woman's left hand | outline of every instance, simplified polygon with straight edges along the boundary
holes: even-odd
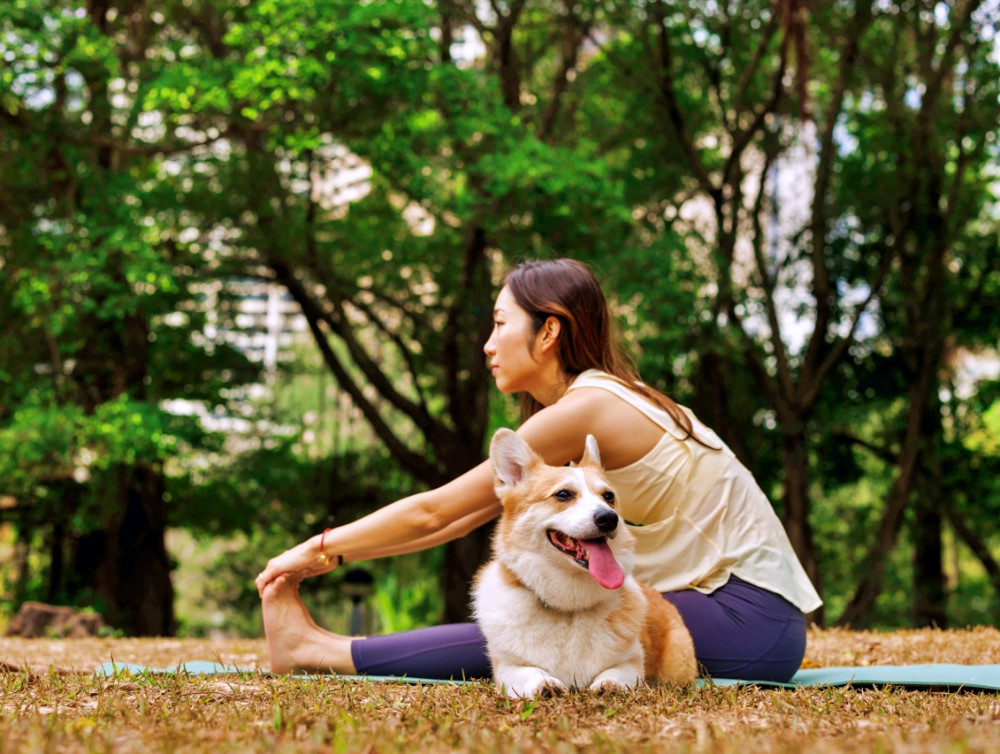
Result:
[[[255,582],[259,595],[263,594],[264,588],[272,581],[283,575],[294,574],[298,579],[322,574],[333,570],[336,566],[336,559],[325,565],[320,559],[318,543],[308,540],[269,560],[265,568],[256,578]]]

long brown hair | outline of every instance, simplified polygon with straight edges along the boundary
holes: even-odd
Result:
[[[599,283],[587,265],[571,258],[540,261],[527,261],[510,270],[503,279],[519,306],[531,315],[535,336],[549,317],[556,317],[562,326],[557,345],[561,368],[570,377],[575,377],[587,369],[598,369],[616,378],[624,385],[668,413],[677,425],[691,438],[702,444],[695,434],[691,419],[673,400],[641,382],[637,369],[622,347],[611,312]],[[529,394],[522,391],[520,398],[522,422],[544,407]]]

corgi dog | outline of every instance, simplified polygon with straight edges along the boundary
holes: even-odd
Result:
[[[696,664],[692,639],[675,607],[655,591],[632,578],[634,537],[623,524],[615,492],[604,477],[596,440],[588,434],[583,457],[577,467],[549,467],[513,430],[499,429],[491,440],[490,459],[503,511],[493,541],[493,557],[477,574],[473,589],[474,616],[486,638],[498,690],[513,698],[532,698],[578,690],[607,691],[633,688],[646,680],[686,686],[696,679]]]

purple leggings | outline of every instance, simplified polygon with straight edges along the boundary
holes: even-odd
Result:
[[[806,623],[803,615],[795,606],[776,594],[732,576],[725,585],[708,595],[692,590],[665,593],[664,597],[677,608],[692,636],[697,660],[703,667],[703,675],[724,678],[787,682],[799,668],[806,649]],[[356,640],[352,644],[352,656],[358,674],[400,676],[434,679],[489,678],[492,672],[484,637],[475,623],[445,625]]]

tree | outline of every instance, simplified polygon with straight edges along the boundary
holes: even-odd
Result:
[[[164,461],[181,448],[205,443],[204,434],[192,420],[173,416],[160,409],[161,400],[174,397],[220,402],[220,389],[253,379],[258,369],[223,344],[196,347],[190,337],[205,325],[194,288],[209,260],[180,238],[186,222],[168,182],[162,182],[160,154],[175,150],[166,144],[136,146],[124,135],[142,119],[134,89],[147,83],[151,27],[117,16],[115,6],[97,3],[84,15],[68,2],[8,4],[0,17],[9,61],[1,73],[0,116],[3,120],[0,180],[5,198],[0,207],[3,321],[0,339],[0,444],[5,450],[0,473],[5,493],[16,497],[15,520],[22,541],[46,534],[50,559],[47,598],[101,602],[112,623],[140,635],[173,633],[174,623],[170,567],[163,537],[168,515]],[[72,567],[65,567],[65,550],[71,551]]]
[[[945,19],[911,6],[816,6],[807,13],[792,3],[680,4],[660,2],[643,12],[623,3],[614,21],[629,34],[608,34],[584,79],[598,89],[580,96],[603,105],[588,111],[587,128],[616,155],[641,228],[632,263],[622,266],[649,290],[651,280],[669,275],[700,295],[681,295],[689,310],[650,294],[638,306],[702,372],[692,389],[719,431],[752,468],[762,462],[747,450],[745,437],[760,433],[751,420],[764,414],[779,433],[780,501],[786,531],[810,578],[822,591],[822,571],[810,526],[815,454],[824,455],[824,428],[837,421],[827,394],[847,387],[842,376],[877,342],[882,324],[891,331],[900,305],[914,313],[905,326],[915,368],[898,374],[912,386],[908,400],[916,418],[925,414],[950,321],[942,285],[945,257],[957,244],[974,242],[986,192],[982,177],[992,157],[987,148],[995,122],[995,63],[989,63],[979,3],[960,3]],[[896,531],[931,426],[915,418],[888,507]],[[778,175],[797,166],[813,166],[799,178],[812,182],[808,190],[797,186],[799,218],[781,206]],[[892,538],[881,534],[868,557],[874,578]],[[930,211],[939,196],[960,212]],[[925,93],[916,108],[910,103],[917,90]],[[688,335],[678,334],[679,322],[687,321]],[[664,348],[663,338],[648,343]]]
[[[877,42],[867,55],[871,94],[881,96],[886,105],[880,113],[861,101],[851,120],[858,147],[845,158],[845,188],[851,190],[854,211],[866,229],[875,229],[895,245],[894,264],[879,305],[902,384],[906,384],[906,425],[899,442],[898,468],[874,542],[865,560],[869,569],[839,621],[859,625],[872,609],[887,554],[894,546],[908,506],[915,502],[917,518],[914,525],[917,624],[945,623],[941,562],[941,506],[942,378],[949,342],[960,336],[963,346],[992,345],[989,330],[976,332],[955,330],[967,312],[979,314],[1000,261],[996,239],[998,219],[991,215],[991,169],[1000,118],[996,64],[984,36],[984,25],[996,23],[979,3],[967,2],[950,9],[946,18],[909,13],[901,21],[882,17],[875,30]],[[868,182],[872,154],[885,156]],[[877,189],[883,207],[864,202],[874,199]]]
[[[185,166],[192,178],[199,170],[219,177],[197,200],[203,232],[219,227],[234,228],[228,244],[233,263],[285,285],[300,306],[329,369],[398,462],[424,484],[437,487],[482,461],[488,417],[488,374],[483,349],[492,327],[491,309],[501,258],[512,259],[551,243],[581,250],[607,247],[609,240],[628,231],[629,216],[613,186],[604,185],[604,165],[547,145],[533,134],[533,122],[520,114],[511,81],[524,75],[509,45],[523,4],[499,11],[493,27],[474,21],[492,40],[492,54],[485,68],[460,68],[431,40],[436,11],[423,3],[289,5],[250,7],[245,23],[231,27],[212,54],[224,60],[245,59],[226,85],[230,98],[241,81],[263,82],[240,99],[242,119],[220,111],[205,116],[235,149],[224,157],[203,154]],[[468,619],[468,583],[488,553],[488,529],[448,546],[445,566],[446,620]],[[321,185],[342,147],[364,158],[373,170],[367,195],[347,208],[329,200]],[[322,73],[305,63],[282,79],[268,79],[268,73],[305,49],[310,59],[338,60],[338,68]],[[304,29],[289,21],[309,17]],[[467,8],[458,17],[474,20]]]

